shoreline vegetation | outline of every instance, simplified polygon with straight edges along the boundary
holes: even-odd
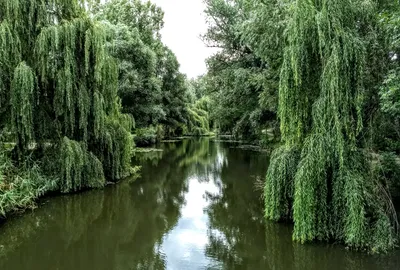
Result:
[[[23,166],[18,168],[13,165],[11,160],[6,155],[2,154],[0,158],[0,221],[4,220],[9,216],[38,208],[37,203],[42,197],[64,195],[60,188],[60,181],[56,178],[50,178],[42,172],[40,167],[37,163],[28,167]],[[110,185],[117,184],[123,181],[133,182],[138,178],[140,178],[140,166],[135,166],[130,169],[130,176],[117,182],[106,181],[100,186],[94,188],[103,188]],[[73,193],[86,191],[93,188],[85,188]]]

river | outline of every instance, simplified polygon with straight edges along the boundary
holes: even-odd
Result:
[[[371,255],[347,250],[341,245],[314,244],[302,245],[291,242],[291,225],[266,222],[263,217],[262,191],[256,187],[257,180],[264,178],[268,165],[269,155],[265,152],[257,152],[238,148],[236,144],[202,139],[164,143],[159,146],[163,151],[136,154],[133,164],[142,166],[141,177],[135,181],[129,179],[101,190],[94,190],[73,195],[51,197],[40,200],[38,209],[10,218],[0,226],[0,269],[11,270],[39,270],[140,269],[150,270],[245,269],[253,270],[298,269],[304,270],[337,269],[366,270],[381,269],[385,270],[400,269],[400,251],[395,251],[387,255]]]

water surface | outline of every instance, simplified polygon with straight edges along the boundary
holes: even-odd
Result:
[[[142,165],[142,177],[134,182],[125,181],[102,190],[91,191],[78,194],[43,199],[39,208],[8,220],[0,226],[0,269],[21,270],[69,269],[73,270],[104,269],[156,269],[180,270],[213,269],[285,269],[304,269],[308,270],[331,269],[371,270],[376,269],[400,269],[400,254],[397,250],[386,256],[372,256],[347,250],[339,245],[326,245],[322,244],[302,245],[291,242],[291,225],[269,223],[264,221],[260,191],[255,188],[257,178],[264,178],[269,158],[268,154],[238,149],[233,144],[219,143],[206,139],[161,144],[162,152],[142,153],[135,156],[135,164]]]

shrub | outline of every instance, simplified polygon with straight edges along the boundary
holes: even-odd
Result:
[[[147,128],[140,128],[136,129],[134,139],[135,144],[138,146],[147,146],[155,144],[157,141],[157,130],[153,127],[149,127]]]
[[[45,177],[36,163],[31,166],[23,166],[22,168],[18,169],[13,165],[10,159],[5,152],[0,152],[0,217],[4,217],[8,213],[18,210],[35,207],[35,201],[38,197],[42,196],[48,192],[53,191],[58,189],[58,181],[54,178]]]

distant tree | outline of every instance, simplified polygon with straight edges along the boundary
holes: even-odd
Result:
[[[208,88],[213,104],[211,112],[211,116],[222,133],[232,133],[238,137],[249,140],[260,139],[262,130],[268,127],[267,123],[276,120],[277,90],[277,84],[278,78],[270,75],[271,69],[267,63],[256,54],[256,49],[246,27],[246,23],[250,18],[250,10],[244,2],[239,0],[206,0],[207,7],[205,12],[208,19],[209,28],[203,39],[208,46],[221,48],[219,52],[207,60],[208,68]]]
[[[130,114],[134,117],[137,127],[145,127],[156,124],[166,116],[161,104],[162,98],[162,81],[157,72],[157,68],[159,53],[156,51],[162,49],[159,32],[163,25],[163,13],[161,9],[149,2],[145,2],[134,0],[112,0],[101,5],[97,5],[95,9],[95,18],[99,20],[108,20],[110,30],[113,34],[110,41],[111,51],[114,57],[119,60],[119,95],[121,98],[123,111]]]

